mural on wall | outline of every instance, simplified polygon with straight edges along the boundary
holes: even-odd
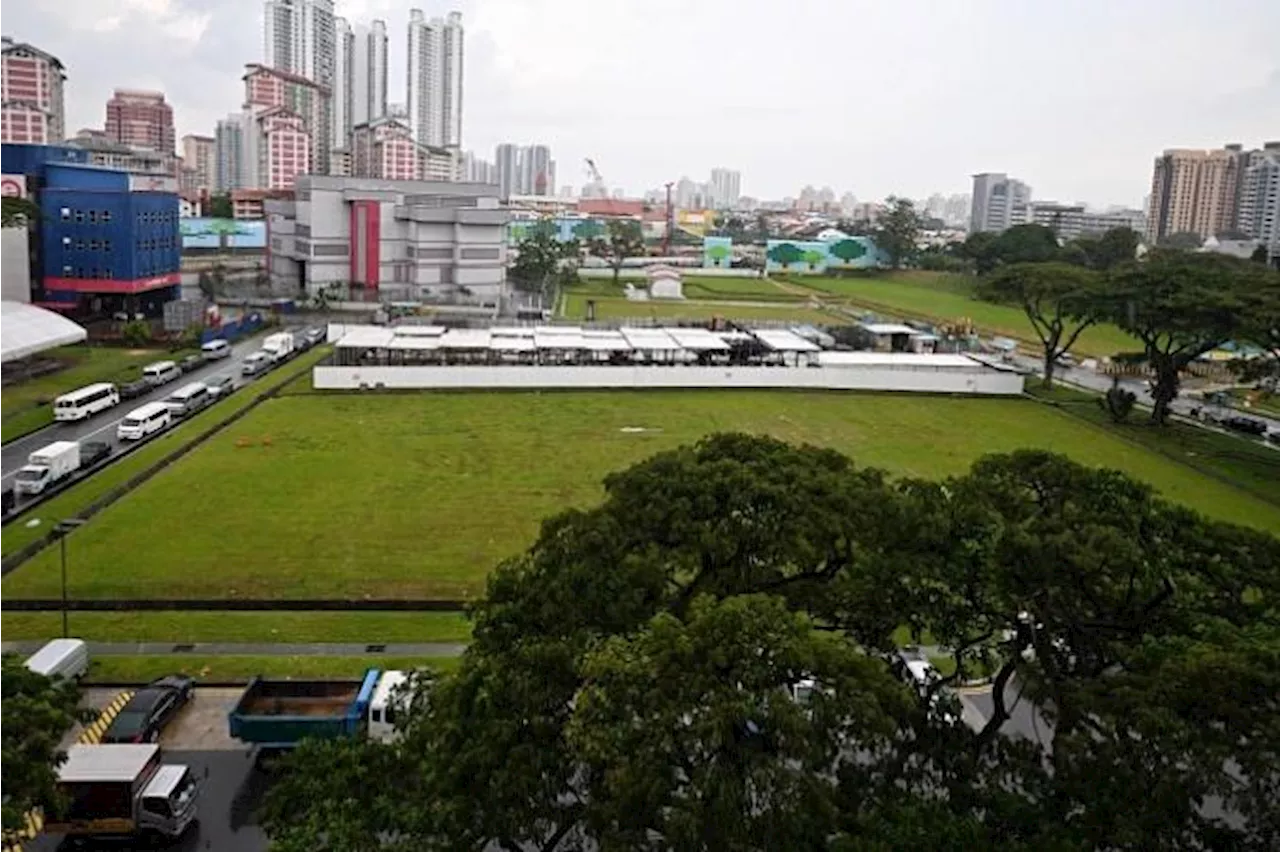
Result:
[[[180,219],[179,226],[183,249],[266,248],[266,222],[259,220],[241,220],[197,217]]]
[[[705,237],[703,241],[703,266],[707,268],[730,268],[732,261],[732,239],[728,237]]]
[[[530,235],[539,231],[549,231],[556,240],[566,242],[576,239],[582,242],[588,242],[596,238],[604,236],[606,229],[603,221],[598,219],[568,218],[540,218],[534,219],[514,220],[508,223],[507,230],[508,244],[513,245]]]
[[[870,238],[859,236],[849,236],[836,233],[830,239],[813,241],[785,240],[769,240],[766,245],[766,270],[821,274],[833,269],[866,269],[880,265],[879,251]]]

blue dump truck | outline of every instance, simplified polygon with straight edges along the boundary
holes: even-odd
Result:
[[[253,679],[228,715],[230,736],[264,750],[273,751],[292,748],[305,738],[321,739],[372,736],[382,739],[393,737],[397,710],[405,705],[399,686],[408,680],[406,672],[369,669],[360,680],[328,680],[318,681]]]

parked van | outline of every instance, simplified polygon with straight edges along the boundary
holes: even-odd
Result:
[[[159,386],[179,378],[183,373],[174,361],[162,361],[150,364],[143,368],[143,379],[153,386]]]
[[[51,678],[78,679],[84,676],[88,669],[90,660],[87,645],[83,640],[64,638],[50,641],[27,660],[25,664],[28,669],[38,674]]]
[[[164,400],[163,404],[168,407],[174,417],[182,417],[192,414],[212,402],[213,397],[208,388],[203,382],[192,382],[179,388]]]
[[[172,414],[168,406],[160,402],[153,402],[142,406],[128,413],[121,421],[117,429],[117,438],[121,440],[139,440],[151,434],[167,427],[171,422]]]
[[[273,363],[271,356],[265,352],[261,350],[252,353],[244,359],[242,366],[242,375],[254,375],[270,368]]]
[[[223,339],[216,339],[203,344],[201,348],[203,358],[207,361],[213,361],[229,357],[231,354],[231,348],[227,341]]]

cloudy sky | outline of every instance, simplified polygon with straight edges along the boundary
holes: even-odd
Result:
[[[1151,158],[1163,147],[1213,147],[1233,140],[1253,145],[1280,137],[1280,2],[1270,0],[1077,0],[1057,4],[1038,0],[784,0],[470,0],[418,2],[338,0],[338,12],[353,20],[384,18],[391,36],[391,101],[404,101],[405,30],[409,7],[420,6],[431,16],[457,9],[466,24],[464,143],[489,157],[499,141],[550,143],[561,184],[583,184],[582,157],[593,156],[609,184],[634,193],[686,175],[703,180],[714,165],[741,169],[744,193],[771,199],[796,194],[805,183],[853,192],[861,199],[967,191],[973,171],[1005,171],[1031,183],[1037,198],[1137,205],[1148,188]],[[216,119],[239,108],[243,63],[262,60],[262,0],[5,0],[3,33],[55,53],[67,66],[68,127],[102,126],[109,91],[116,86],[163,89],[175,107],[178,133],[211,133]]]

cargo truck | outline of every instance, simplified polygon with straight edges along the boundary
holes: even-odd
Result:
[[[317,681],[253,679],[228,715],[230,736],[268,751],[294,748],[302,739],[332,739],[361,736],[388,739],[394,736],[397,710],[404,707],[405,697],[396,690],[409,679],[406,672],[369,669],[360,680]]]
[[[50,814],[44,825],[44,831],[76,837],[98,837],[158,834],[166,838],[179,838],[196,818],[200,787],[186,765],[162,763],[159,745],[153,744],[113,744],[109,745],[75,745],[68,748],[66,761],[58,768],[57,787],[66,804],[64,812]]]
[[[281,332],[266,336],[262,343],[261,349],[269,355],[273,362],[280,362],[285,360],[293,354],[295,346],[293,333],[287,332]]]
[[[27,465],[19,469],[15,478],[15,491],[17,495],[38,495],[83,468],[91,467],[110,453],[110,446],[104,443],[92,442],[83,444],[73,441],[58,441],[30,453]]]

